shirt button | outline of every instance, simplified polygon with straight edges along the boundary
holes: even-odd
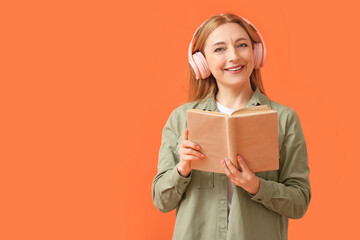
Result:
[[[184,181],[184,184],[187,184],[188,182],[189,181]]]
[[[263,199],[259,198],[256,200],[260,201]]]

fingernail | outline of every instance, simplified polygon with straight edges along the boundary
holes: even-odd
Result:
[[[231,161],[227,158],[225,159],[227,163]]]
[[[204,158],[205,157],[204,154],[201,154],[201,158]]]
[[[198,149],[200,149],[200,146],[198,145],[195,147]]]

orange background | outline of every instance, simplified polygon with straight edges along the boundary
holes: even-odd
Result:
[[[1,154],[0,179],[0,239],[171,239],[174,223],[174,212],[162,214],[152,205],[151,184],[157,170],[157,159],[162,129],[171,111],[187,99],[187,48],[194,31],[208,16],[229,11],[247,17],[261,32],[268,47],[268,58],[262,73],[266,92],[271,99],[293,108],[299,114],[307,143],[311,173],[312,198],[307,214],[301,220],[290,220],[289,239],[354,239],[358,234],[358,217],[360,213],[358,178],[360,164],[358,159],[359,127],[358,107],[359,87],[358,63],[360,38],[357,29],[360,20],[357,1],[316,1],[312,0],[294,1],[281,0],[265,1],[214,0],[194,1],[157,0],[152,1],[3,1],[0,5],[0,59]]]

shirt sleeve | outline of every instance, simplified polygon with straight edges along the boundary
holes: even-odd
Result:
[[[152,195],[154,206],[162,212],[169,212],[176,208],[179,204],[188,184],[191,179],[191,173],[189,177],[184,177],[179,174],[177,170],[177,165],[179,161],[178,146],[178,142],[181,132],[178,121],[176,112],[174,111],[169,118],[163,129],[161,144],[159,152],[158,167],[158,172],[153,180],[152,187]]]
[[[284,140],[280,152],[279,180],[278,182],[267,180],[260,178],[260,191],[255,195],[251,196],[251,199],[262,204],[267,208],[273,211],[290,218],[301,218],[305,213],[310,202],[311,194],[309,179],[309,173],[307,149],[301,125],[298,116],[294,110],[290,110],[287,119]]]

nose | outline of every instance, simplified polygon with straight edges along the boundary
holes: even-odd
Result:
[[[238,50],[237,48],[233,46],[234,47],[229,48],[228,55],[229,55],[228,57],[229,61],[235,61],[239,59],[240,57],[239,52],[236,50]]]

